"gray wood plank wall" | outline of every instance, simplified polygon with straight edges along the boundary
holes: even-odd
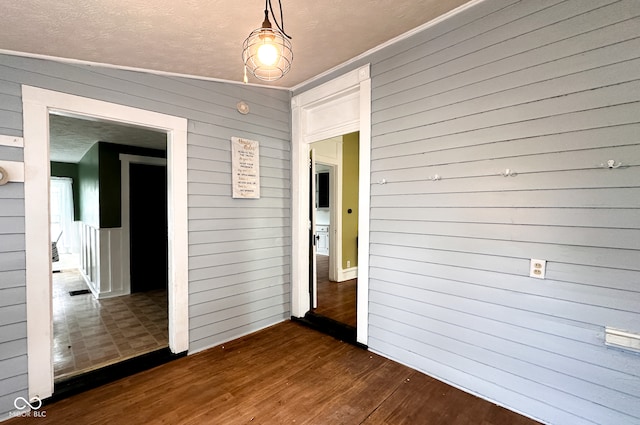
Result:
[[[372,63],[372,172],[370,269],[369,348],[505,406],[552,424],[640,424],[640,355],[604,346],[605,325],[640,333],[640,3],[636,0],[548,0],[534,1],[486,0],[420,33],[356,61],[348,67],[295,91],[294,96],[363,64]],[[530,258],[547,259],[546,280],[529,278]],[[611,158],[627,167],[611,170],[598,167]],[[518,173],[514,178],[499,175],[508,168]],[[442,180],[428,180],[437,174]]]
[[[487,1],[378,54],[372,65],[372,182],[386,179],[387,185],[372,185],[371,214],[370,348],[524,414],[555,424],[636,424],[640,422],[640,356],[604,346],[604,325],[640,332],[640,3],[636,1],[567,1]],[[530,258],[547,259],[546,280],[529,278]],[[627,166],[612,170],[598,167],[611,158]],[[518,173],[514,178],[499,175],[508,168]],[[428,180],[437,173],[441,181]]]
[[[22,136],[22,115],[21,84],[34,86],[187,118],[189,122],[188,135],[189,277],[190,351],[197,351],[283,320],[290,316],[290,96],[287,91],[162,76],[93,67],[79,66],[5,55],[0,55],[0,134]],[[17,395],[25,396],[27,387],[24,258],[24,205],[22,185],[12,183],[0,188],[0,417],[13,408],[13,401]],[[231,162],[230,139],[232,135],[260,141],[261,200],[235,200],[231,198]],[[0,160],[22,160],[22,149],[0,147]],[[235,110],[240,99],[251,105],[251,114],[243,116]]]
[[[24,195],[23,184],[10,182],[0,187],[0,418],[13,407],[14,399],[27,391],[27,367],[26,312],[24,215]],[[12,152],[8,156],[6,152],[14,149],[0,146],[0,160],[16,160]]]
[[[0,419],[12,408],[16,397],[25,396],[27,389],[26,291],[25,280],[24,199],[24,184],[11,182],[0,187]],[[0,134],[15,136],[22,136],[20,85],[16,83],[4,80],[0,74]],[[0,160],[15,161],[23,161],[22,148],[0,146]]]
[[[372,62],[373,103],[372,182],[385,178],[389,184],[372,186],[369,344],[371,349],[510,408],[552,424],[632,424],[640,422],[640,356],[603,346],[604,325],[640,332],[640,246],[640,181],[639,176],[640,76],[640,3],[634,0],[542,0],[534,2],[487,0],[433,27],[350,65]],[[289,94],[245,87],[67,65],[3,56],[0,60],[0,134],[22,135],[20,82],[189,118],[189,203],[190,305],[192,350],[201,349],[289,316]],[[0,342],[11,342],[0,351],[0,413],[9,409],[14,397],[26,388],[26,324],[16,309],[25,309],[19,293],[25,282],[21,238],[0,233],[1,246],[19,246],[13,255],[0,252],[0,288],[10,289],[15,304],[0,307]],[[228,191],[231,135],[261,140],[264,198],[259,201],[231,201]],[[9,220],[23,216],[22,187],[13,183],[0,190],[0,210],[17,211]],[[529,258],[548,259],[547,280],[528,278]],[[232,108],[240,98],[249,101],[255,114],[240,118]],[[597,166],[610,158],[622,161],[627,167],[611,171]],[[499,176],[506,167],[518,172],[516,177]],[[437,173],[441,181],[427,180]]]

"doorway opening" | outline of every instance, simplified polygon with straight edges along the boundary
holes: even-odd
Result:
[[[52,300],[52,251],[48,210],[40,207],[50,203],[50,115],[67,117],[154,131],[163,133],[166,138],[168,229],[168,338],[170,354],[179,355],[186,353],[188,346],[187,200],[186,163],[187,119],[23,85],[22,90],[24,129],[26,274],[27,290],[27,319],[28,381],[29,397],[50,398],[54,390],[54,342]],[[121,239],[110,229],[108,235],[103,237],[97,232],[87,232],[88,241],[98,247],[100,254],[87,256],[89,267],[95,272],[97,267],[106,263],[117,264],[117,256],[113,255]],[[90,286],[92,292],[97,291],[99,299],[117,295],[125,291],[110,272],[104,279],[97,273],[101,281]],[[93,223],[100,229],[99,215],[94,210]],[[111,370],[104,373],[103,379],[113,375]],[[92,193],[98,193],[99,184]],[[108,213],[120,210],[111,208]],[[153,362],[146,359],[144,363],[149,364]]]
[[[368,291],[370,175],[371,117],[371,81],[369,75],[369,64],[341,76],[292,98],[292,180],[293,184],[292,203],[292,309],[292,318],[303,321],[314,315],[313,297],[310,293],[314,287],[314,263],[318,263],[315,254],[315,227],[309,195],[315,193],[310,186],[315,180],[309,177],[309,153],[315,142],[352,133],[359,133],[357,200],[357,235],[354,239],[356,261],[350,262],[357,265],[356,320],[355,333],[350,326],[340,338],[366,346],[368,337]],[[345,212],[349,207],[341,206],[340,211]]]
[[[54,378],[57,388],[71,379],[126,360],[168,347],[167,179],[166,166],[167,134],[163,132],[120,125],[113,122],[90,120],[49,113],[51,175],[50,206],[53,274],[52,279]],[[130,162],[131,153],[138,154],[139,162]]]
[[[166,291],[168,282],[167,247],[167,217],[166,166],[141,163],[130,163],[129,204],[130,212],[129,216],[130,278],[130,290],[131,294],[159,290]]]
[[[314,254],[310,261],[313,284],[310,289],[311,309],[305,316],[306,321],[311,321],[326,332],[352,342],[356,342],[357,310],[357,268],[358,214],[359,154],[358,131],[344,136],[339,136],[310,144],[313,174],[310,184],[313,199],[310,210],[314,231],[310,247]]]

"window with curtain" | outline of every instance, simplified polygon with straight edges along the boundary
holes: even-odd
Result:
[[[75,253],[79,252],[79,237],[76,224],[74,221],[74,207],[73,202],[72,179],[65,177],[51,177],[50,190],[50,205],[51,241],[58,241],[58,253]]]

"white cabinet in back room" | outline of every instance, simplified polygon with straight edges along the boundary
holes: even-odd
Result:
[[[331,226],[325,225],[316,225],[316,235],[318,236],[317,241],[317,254],[324,255],[329,255],[329,227]]]

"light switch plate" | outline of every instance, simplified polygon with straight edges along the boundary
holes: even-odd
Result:
[[[538,278],[541,279],[545,279],[546,269],[546,260],[535,259],[531,259],[530,264],[530,277]]]

